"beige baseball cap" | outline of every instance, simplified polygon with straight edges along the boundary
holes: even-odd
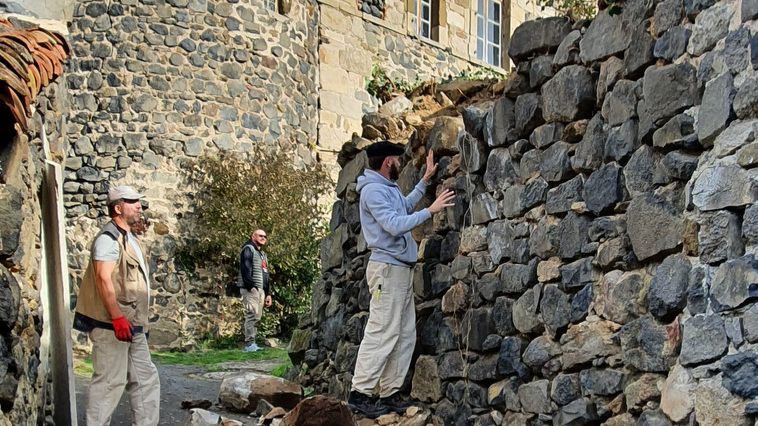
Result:
[[[128,200],[137,200],[141,199],[145,197],[145,195],[139,193],[130,186],[124,186],[118,186],[111,188],[108,194],[108,203],[110,204],[117,201],[121,199]]]

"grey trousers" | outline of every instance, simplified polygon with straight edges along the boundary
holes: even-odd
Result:
[[[245,320],[244,324],[245,334],[245,346],[255,342],[257,331],[256,327],[262,316],[264,301],[264,291],[261,289],[254,288],[249,291],[245,288],[241,288],[241,293],[245,310]]]
[[[157,426],[159,421],[160,397],[160,383],[157,370],[152,362],[145,334],[133,334],[133,342],[122,342],[117,340],[113,331],[96,327],[90,332],[89,337],[93,344],[92,357],[94,372],[89,388],[86,412],[87,426],[107,426],[125,388],[129,397],[132,415],[132,426]]]
[[[369,317],[358,353],[351,389],[370,396],[378,383],[380,397],[387,397],[398,391],[402,385],[409,368],[416,341],[415,319],[415,306],[413,298],[412,275],[412,268],[371,261],[367,264],[366,275],[371,298]]]

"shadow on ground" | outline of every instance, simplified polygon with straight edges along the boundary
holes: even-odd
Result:
[[[257,423],[257,418],[249,415],[229,412],[222,409],[217,405],[219,390],[224,377],[247,371],[253,371],[267,374],[281,362],[270,360],[222,363],[223,371],[208,372],[204,367],[176,365],[161,365],[154,359],[160,377],[161,387],[161,409],[159,425],[164,426],[184,425],[189,418],[191,412],[181,408],[182,401],[189,399],[207,399],[215,404],[208,410],[229,418],[237,420],[250,425]],[[76,374],[76,393],[78,426],[86,426],[85,413],[88,395],[87,390],[91,378]],[[131,426],[131,415],[128,397],[125,391],[112,417],[110,426]]]

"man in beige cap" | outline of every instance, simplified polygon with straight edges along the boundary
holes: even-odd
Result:
[[[132,426],[156,426],[159,420],[160,384],[157,370],[152,362],[147,342],[149,300],[150,294],[148,263],[144,248],[131,231],[132,226],[139,224],[141,207],[140,200],[145,197],[128,186],[117,186],[110,190],[108,196],[108,212],[112,220],[101,229],[91,246],[91,258],[80,287],[73,327],[81,332],[87,332],[92,343],[92,359],[94,372],[90,386],[86,414],[86,425],[91,426],[108,425],[125,387],[129,396],[132,410]]]

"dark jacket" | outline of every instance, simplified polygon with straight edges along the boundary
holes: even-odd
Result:
[[[269,285],[269,278],[268,263],[266,254],[255,247],[252,241],[248,241],[242,247],[240,255],[240,277],[238,281],[238,286],[247,289],[249,292],[252,288],[263,289],[265,296],[269,296],[270,292]]]

